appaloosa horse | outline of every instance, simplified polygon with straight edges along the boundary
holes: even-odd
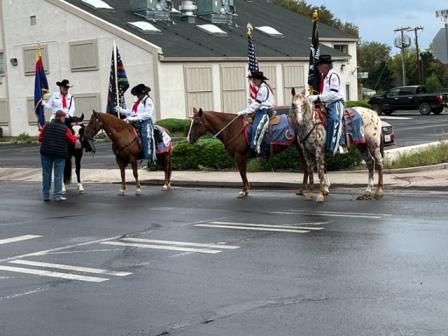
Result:
[[[136,184],[136,195],[141,195],[141,186],[138,177],[138,161],[141,157],[141,147],[139,144],[139,137],[135,128],[131,125],[112,114],[94,111],[85,130],[85,136],[90,139],[99,132],[100,129],[103,129],[112,141],[112,148],[116,158],[116,161],[120,169],[121,175],[121,185],[119,195],[125,195],[126,186],[125,175],[125,167],[129,164],[131,164]],[[157,160],[162,166],[165,173],[165,177],[164,184],[162,188],[163,192],[171,188],[171,157],[172,147],[170,143],[166,150],[157,154]]]
[[[307,199],[313,200],[312,190],[313,186],[312,180],[313,168],[317,166],[320,183],[320,189],[316,199],[317,202],[323,202],[325,191],[325,180],[324,176],[325,160],[326,129],[322,122],[317,116],[314,106],[305,96],[305,91],[301,91],[297,93],[292,88],[292,108],[295,112],[299,126],[298,135],[298,141],[302,148],[309,168],[310,178],[310,182],[307,186]],[[374,177],[375,165],[378,171],[378,182],[374,197],[379,200],[384,194],[383,185],[383,163],[382,150],[383,144],[381,138],[381,121],[377,113],[373,110],[361,107],[353,107],[360,114],[365,139],[365,143],[355,144],[362,154],[368,168],[368,185],[362,194],[357,197],[358,200],[372,199],[372,189],[374,186]]]
[[[65,194],[66,192],[66,185],[71,184],[72,172],[72,158],[75,157],[75,171],[77,179],[77,185],[79,193],[84,193],[85,191],[81,181],[81,160],[83,155],[84,143],[84,127],[83,123],[84,118],[84,114],[82,114],[81,117],[71,117],[66,119],[66,124],[71,130],[73,134],[78,135],[78,139],[75,144],[68,144],[68,156],[65,161],[63,186],[62,187],[62,193]]]
[[[194,108],[192,121],[188,136],[188,142],[193,143],[201,136],[207,133],[211,133],[215,135],[218,133],[217,137],[224,145],[227,151],[234,160],[241,176],[243,184],[242,189],[239,193],[238,198],[244,198],[248,196],[250,187],[247,177],[246,169],[246,163],[250,149],[246,138],[245,131],[247,125],[244,121],[243,117],[238,118],[236,114],[208,111],[198,110]],[[303,183],[305,185],[308,178],[308,171],[306,163],[301,150],[296,141],[291,144],[296,144],[298,152],[300,164],[304,172]],[[275,154],[284,150],[289,147],[284,145],[272,145],[272,152]],[[302,194],[302,190],[298,189],[297,194]],[[295,121],[293,120],[293,126]]]

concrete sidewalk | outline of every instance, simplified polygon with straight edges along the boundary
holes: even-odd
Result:
[[[448,190],[448,163],[439,165],[386,171],[384,175],[384,184],[387,189],[411,188],[444,191]],[[172,171],[172,186],[184,186],[225,187],[240,188],[242,183],[239,173],[235,171]],[[288,172],[254,172],[247,175],[252,188],[280,188],[295,189],[301,182],[303,177],[302,173]],[[358,170],[354,171],[333,171],[328,173],[333,188],[342,188],[365,187],[368,181],[367,170]],[[0,181],[29,181],[38,182],[42,180],[40,168],[0,168]],[[114,169],[82,169],[82,176],[83,183],[117,183],[121,182],[119,168]],[[162,171],[149,171],[140,168],[139,175],[142,184],[163,185],[164,174]],[[127,169],[126,176],[128,183],[133,183],[132,170]],[[315,183],[318,177],[315,173]],[[377,174],[375,174],[375,183],[377,180]]]

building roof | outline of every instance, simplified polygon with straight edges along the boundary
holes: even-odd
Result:
[[[305,59],[309,58],[310,39],[312,28],[311,18],[293,12],[266,0],[234,0],[236,16],[233,17],[232,25],[222,24],[218,25],[223,31],[227,32],[226,36],[214,36],[197,27],[197,25],[211,24],[207,19],[197,18],[196,23],[188,23],[175,13],[170,14],[171,21],[149,21],[159,32],[151,34],[145,33],[128,22],[145,21],[142,17],[134,14],[128,0],[102,0],[115,9],[113,10],[94,9],[81,0],[64,0],[67,2],[160,47],[163,52],[161,60],[177,59],[240,58],[247,58],[247,48],[246,26],[249,21],[254,27],[267,26],[274,28],[285,36],[281,38],[273,38],[255,29],[253,35],[257,59]],[[323,24],[319,24],[320,39],[355,42],[357,37]],[[325,46],[321,43],[321,54],[331,54],[335,59],[347,57],[347,55],[329,47]],[[180,1],[172,1],[173,7],[178,8]]]

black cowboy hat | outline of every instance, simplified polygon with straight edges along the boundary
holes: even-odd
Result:
[[[143,84],[139,84],[137,85],[131,89],[131,94],[135,96],[139,94],[145,94],[151,91],[151,88],[150,88]]]
[[[317,65],[322,64],[332,64],[332,60],[331,55],[320,55],[318,61],[316,63]]]
[[[69,80],[65,79],[64,79],[61,81],[56,82],[56,85],[60,87],[64,87],[69,88],[73,86],[69,85]]]
[[[265,77],[262,71],[257,71],[253,72],[250,76],[250,78],[255,79],[265,80],[269,80],[269,79]]]

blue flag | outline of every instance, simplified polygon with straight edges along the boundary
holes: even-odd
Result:
[[[108,96],[108,100],[106,110],[107,113],[115,113],[115,109],[118,104],[121,108],[126,108],[124,96],[124,92],[129,88],[129,84],[127,76],[117,47],[116,52],[117,63],[115,66],[114,55],[114,49],[112,55],[111,68],[109,81]],[[117,102],[117,95],[119,100]]]
[[[39,49],[36,54],[35,77],[34,102],[35,113],[38,120],[38,125],[40,129],[45,125],[45,121],[44,108],[42,104],[42,99],[44,94],[49,92],[49,88],[48,83],[43,65],[41,53]]]

